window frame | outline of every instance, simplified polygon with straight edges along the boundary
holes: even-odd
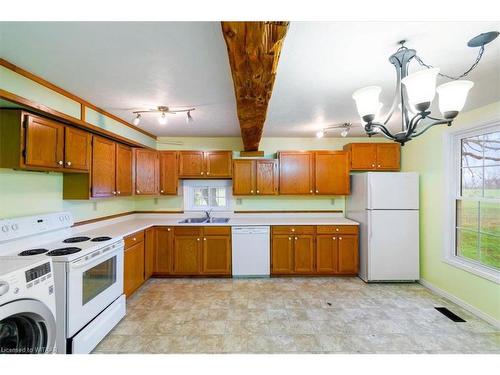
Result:
[[[231,180],[183,180],[184,211],[197,211],[197,212],[210,210],[219,212],[232,211],[233,209],[232,182]],[[209,206],[205,207],[195,206],[194,203],[194,190],[199,187],[218,188],[225,188],[226,194],[226,206],[222,207],[215,207]]]
[[[500,131],[500,123],[497,119],[489,122],[478,124],[472,127],[465,129],[452,130],[444,134],[443,139],[444,146],[443,150],[445,185],[443,202],[445,211],[444,218],[444,234],[443,261],[446,263],[474,274],[494,282],[500,285],[500,271],[494,269],[475,261],[460,256],[456,254],[456,249],[457,233],[456,229],[457,223],[457,200],[465,201],[468,197],[461,197],[461,177],[462,139],[493,132]],[[493,198],[476,197],[469,200],[476,201],[497,201]]]

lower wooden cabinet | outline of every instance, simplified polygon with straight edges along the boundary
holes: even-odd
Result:
[[[131,296],[145,281],[145,250],[144,233],[141,232],[125,237],[124,262],[124,292],[127,297]]]
[[[272,228],[271,253],[271,275],[358,275],[358,226],[319,226],[315,227],[309,226],[276,226]]]
[[[231,275],[231,239],[229,235],[208,235],[203,237],[202,250],[202,256],[201,273],[207,275],[215,274],[218,275]]]

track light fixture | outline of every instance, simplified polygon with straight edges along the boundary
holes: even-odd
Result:
[[[341,129],[340,135],[345,138],[349,133],[352,123],[348,122],[344,122],[346,123],[337,124],[328,126],[318,131],[317,130],[316,136],[317,138],[321,138],[325,136],[326,133],[331,131],[333,130],[337,130]]]
[[[131,112],[136,116],[132,121],[135,126],[139,125],[142,119],[142,114],[149,113],[159,113],[158,121],[160,125],[165,125],[168,123],[168,119],[167,114],[174,114],[182,112],[187,112],[186,123],[193,123],[194,119],[191,114],[191,112],[197,110],[194,107],[185,109],[172,109],[167,106],[159,106],[155,109],[141,110]]]

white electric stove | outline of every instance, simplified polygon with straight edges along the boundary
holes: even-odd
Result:
[[[74,223],[71,214],[67,212],[0,220],[0,260],[29,259],[35,261],[50,259],[53,264],[54,272],[57,320],[57,353],[89,353],[125,315],[125,298],[123,294],[123,238],[103,236],[102,233],[92,232],[75,234],[72,228]]]

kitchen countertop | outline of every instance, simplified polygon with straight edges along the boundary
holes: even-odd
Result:
[[[84,233],[89,236],[93,237],[98,236],[109,236],[115,238],[123,237],[148,228],[154,226],[251,226],[299,225],[360,225],[356,222],[345,218],[336,214],[233,214],[224,215],[223,213],[212,214],[213,217],[228,217],[231,219],[226,223],[179,223],[179,221],[189,217],[203,217],[198,213],[170,214],[161,213],[157,214],[134,214],[115,219],[105,220],[94,223],[73,227],[74,233]]]

